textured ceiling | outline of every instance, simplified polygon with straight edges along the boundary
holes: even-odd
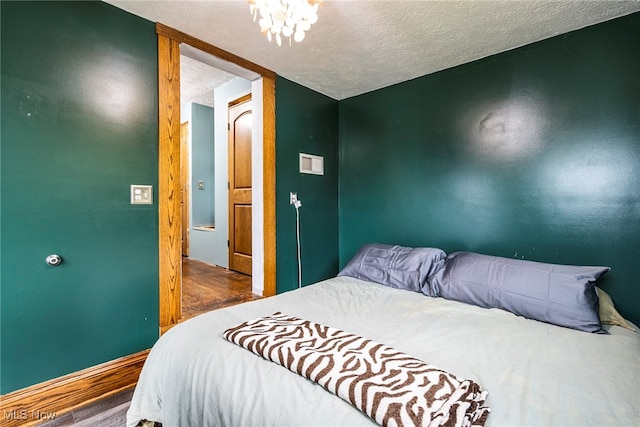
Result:
[[[152,21],[165,24],[274,71],[279,75],[338,100],[357,95],[458,65],[620,16],[640,11],[640,0],[625,1],[607,0],[478,0],[411,1],[401,0],[324,0],[318,12],[319,20],[314,24],[303,42],[279,47],[260,33],[259,26],[252,21],[247,0],[201,1],[107,0],[111,4]]]
[[[181,104],[185,105],[194,102],[202,105],[214,107],[214,89],[224,83],[236,77],[235,76],[200,62],[187,56],[181,55],[180,66],[180,94]]]

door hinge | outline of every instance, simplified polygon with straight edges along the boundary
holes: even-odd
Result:
[[[231,241],[227,240],[227,247],[230,247],[230,242]]]
[[[229,131],[231,130],[230,123],[227,123],[228,132]]]
[[[228,180],[227,184],[227,188],[229,191],[230,187],[230,183]]]

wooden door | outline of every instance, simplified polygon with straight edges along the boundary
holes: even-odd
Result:
[[[251,96],[250,94],[229,103],[228,121],[229,125],[229,269],[251,275],[252,265],[252,182],[251,178],[252,166],[251,158],[252,132],[252,123]]]
[[[190,207],[189,203],[190,197],[189,174],[189,167],[190,163],[188,153],[188,122],[183,122],[180,127],[180,169],[181,191],[181,202],[182,242],[182,256],[189,257],[189,243],[190,217],[189,213]]]

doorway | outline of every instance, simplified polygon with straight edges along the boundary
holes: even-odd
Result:
[[[179,322],[181,318],[181,265],[182,253],[180,197],[180,137],[180,47],[181,43],[200,50],[240,69],[248,70],[259,78],[251,81],[254,110],[254,130],[259,149],[252,156],[259,159],[252,170],[260,176],[259,182],[253,181],[253,211],[252,227],[254,231],[252,239],[253,247],[252,275],[254,286],[261,285],[262,296],[275,295],[275,82],[276,74],[271,71],[178,31],[158,23],[155,28],[158,35],[159,97],[159,162],[158,197],[159,231],[159,287],[160,333],[164,332]]]
[[[251,98],[252,84],[250,80],[217,67],[216,59],[187,45],[180,44],[180,88],[181,122],[181,176],[183,192],[182,227],[182,319],[204,312],[260,297],[253,294],[251,275],[252,231],[251,209],[252,203],[251,183],[252,177],[252,129]]]

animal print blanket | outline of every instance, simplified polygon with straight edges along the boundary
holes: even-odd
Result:
[[[490,410],[483,405],[487,394],[476,382],[461,379],[390,347],[362,337],[320,324],[279,313],[245,322],[224,332],[223,336],[228,340],[315,382],[353,405],[383,426],[483,426]]]

